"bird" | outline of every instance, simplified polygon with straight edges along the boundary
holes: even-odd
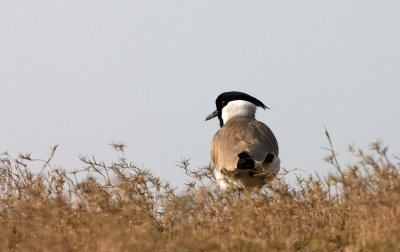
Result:
[[[279,147],[277,140],[272,131],[267,125],[255,118],[257,108],[268,109],[261,101],[250,95],[242,92],[234,91],[220,93],[215,102],[217,109],[206,117],[206,121],[216,117],[219,119],[219,124],[220,128],[214,136],[211,145],[211,159],[214,166],[214,176],[219,187],[224,190],[229,188],[248,189],[259,189],[276,176],[280,169]]]

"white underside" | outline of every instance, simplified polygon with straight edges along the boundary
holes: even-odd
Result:
[[[226,181],[225,176],[216,169],[214,169],[214,174],[216,181],[217,186],[222,190],[227,190],[225,189],[229,188],[229,183]]]
[[[229,188],[241,188],[243,187],[242,183],[238,180],[236,180],[224,175],[216,169],[214,171],[214,175],[216,179],[217,186],[222,190],[226,190]]]

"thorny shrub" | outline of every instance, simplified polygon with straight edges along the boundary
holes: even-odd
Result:
[[[400,179],[398,157],[389,158],[385,147],[380,143],[374,143],[368,153],[351,147],[350,152],[357,158],[357,162],[344,168],[340,166],[327,133],[330,145],[327,160],[336,169],[327,176],[309,175],[298,177],[296,186],[284,181],[286,170],[275,180],[259,191],[221,191],[212,186],[213,179],[211,166],[193,170],[189,166],[189,160],[183,159],[179,165],[191,180],[183,189],[177,190],[147,170],[140,169],[124,157],[124,144],[112,144],[123,155],[117,162],[106,163],[87,156],[82,156],[83,170],[69,171],[54,167],[51,161],[58,146],[53,147],[48,160],[34,160],[29,152],[14,158],[7,153],[0,154],[0,250],[35,251],[253,251],[297,251],[365,251],[400,251]]]

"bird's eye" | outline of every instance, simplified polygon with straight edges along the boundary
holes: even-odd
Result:
[[[226,101],[222,101],[221,104],[223,108],[226,104]]]

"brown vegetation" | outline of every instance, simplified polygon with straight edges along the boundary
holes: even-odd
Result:
[[[374,144],[372,150],[367,153],[360,150],[349,150],[358,158],[357,162],[345,168],[340,166],[332,149],[328,160],[336,169],[335,173],[324,177],[308,175],[305,179],[298,178],[298,185],[289,185],[283,181],[282,176],[259,192],[219,191],[210,187],[210,166],[194,171],[189,169],[187,160],[181,161],[181,166],[193,180],[182,190],[175,190],[148,171],[139,169],[124,158],[109,164],[87,157],[80,158],[86,167],[80,171],[69,172],[52,166],[51,159],[55,151],[55,146],[49,160],[33,160],[30,154],[21,154],[16,159],[5,153],[0,156],[0,250],[35,251],[278,251],[400,251],[400,176],[398,158],[388,158],[387,149],[378,144]],[[124,145],[113,145],[116,149],[123,152]],[[41,169],[36,175],[31,171],[33,167]]]

